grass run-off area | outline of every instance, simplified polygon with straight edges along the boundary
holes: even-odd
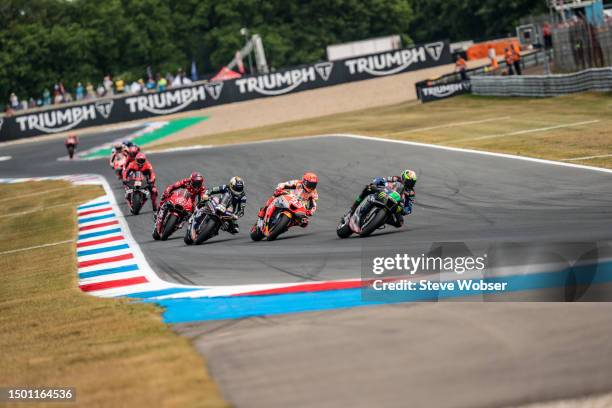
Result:
[[[88,407],[165,407],[214,407],[225,406],[213,381],[208,376],[203,361],[187,340],[177,335],[161,321],[160,310],[154,306],[113,299],[101,299],[83,293],[77,288],[75,246],[77,205],[101,195],[103,190],[97,186],[74,186],[64,181],[54,181],[39,185],[32,183],[0,185],[0,230],[2,234],[0,246],[0,384],[4,387],[75,387],[77,405]],[[52,243],[57,245],[37,248],[33,247]],[[59,406],[56,402],[47,406]]]
[[[551,98],[518,98],[484,97],[467,95],[426,104],[411,102],[256,128],[191,138],[158,145],[155,149],[194,145],[227,144],[290,137],[337,133],[350,133],[498,152],[556,160],[568,160],[573,163],[612,168],[612,93],[583,93]]]

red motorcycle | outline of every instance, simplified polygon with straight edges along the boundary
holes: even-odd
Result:
[[[251,229],[250,237],[254,241],[260,241],[265,237],[269,241],[273,241],[281,234],[287,231],[290,227],[302,224],[303,219],[308,217],[308,211],[305,207],[303,202],[297,197],[285,191],[284,194],[277,197],[269,206],[274,207],[273,213],[270,216],[258,221]],[[266,214],[269,211],[267,207]]]
[[[138,215],[150,194],[148,188],[148,180],[142,172],[139,171],[131,173],[127,181],[124,182],[125,186],[125,198],[131,213],[134,215]]]
[[[160,208],[157,215],[156,222],[154,227],[153,236],[154,240],[166,240],[176,231],[180,229],[193,212],[193,203],[191,199],[190,194],[186,189],[179,189],[174,191],[165,203]]]

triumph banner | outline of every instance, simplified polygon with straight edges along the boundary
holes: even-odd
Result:
[[[223,82],[195,83],[189,86],[164,91],[138,94],[129,94],[79,103],[39,109],[0,118],[0,142],[34,136],[68,131],[88,127],[122,122],[204,108],[265,97],[271,97],[350,82],[398,74],[451,63],[451,55],[448,41],[440,41],[391,51],[330,62],[322,62],[294,67],[265,74],[248,76]]]
[[[428,102],[443,99],[462,94],[471,93],[471,81],[469,80],[457,81],[438,84],[425,84],[421,83],[417,88],[418,98],[423,102]]]

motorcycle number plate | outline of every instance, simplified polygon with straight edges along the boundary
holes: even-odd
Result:
[[[142,184],[142,182],[140,181],[136,181],[134,184],[135,186],[140,187]]]

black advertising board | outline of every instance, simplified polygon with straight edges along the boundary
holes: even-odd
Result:
[[[265,74],[249,76],[222,82],[200,83],[164,91],[138,94],[128,94],[111,98],[91,100],[78,104],[65,105],[21,113],[0,118],[0,142],[39,135],[57,133],[92,126],[116,123],[192,110],[202,109],[214,106],[266,97],[270,97],[356,81],[398,74],[451,63],[451,56],[448,41],[440,41],[392,51],[335,61],[303,65]]]

